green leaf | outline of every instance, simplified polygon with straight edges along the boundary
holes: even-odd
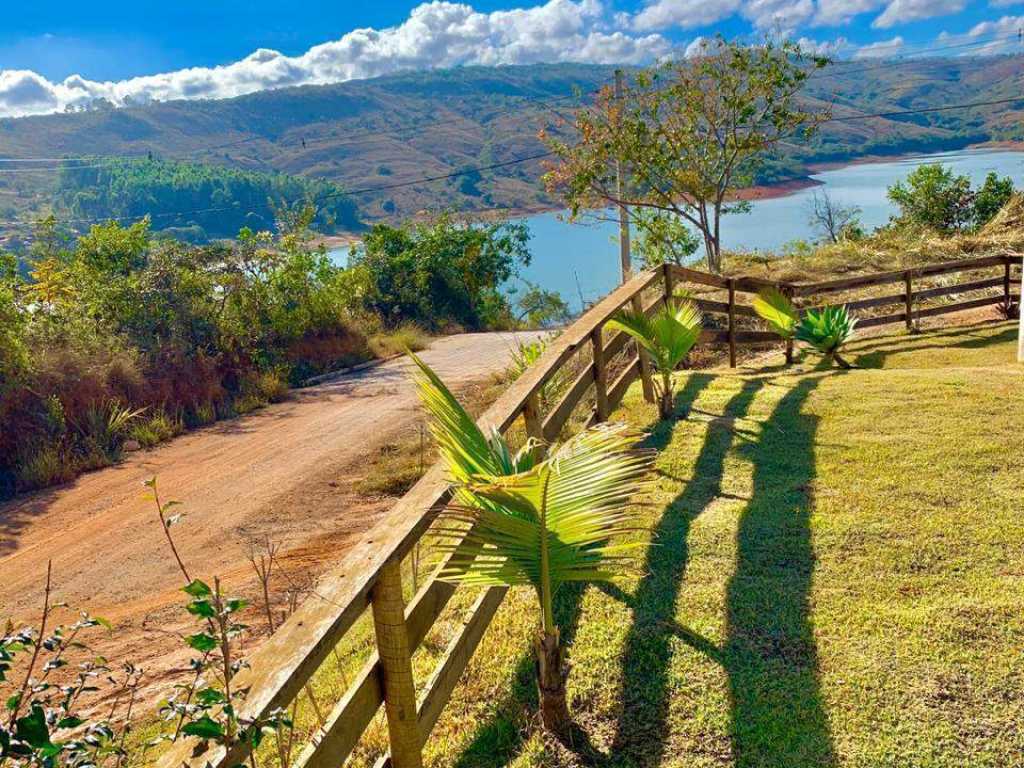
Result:
[[[182,589],[183,591],[193,597],[198,598],[208,597],[208,596],[212,595],[212,590],[207,584],[200,580],[196,579]]]
[[[44,710],[39,704],[35,703],[29,713],[15,722],[15,734],[17,739],[24,742],[34,749],[45,750],[53,747],[46,722]]]
[[[214,618],[216,614],[214,607],[208,600],[203,599],[193,601],[186,605],[186,610],[194,615],[204,618]]]
[[[753,301],[753,310],[784,339],[793,338],[798,320],[798,315],[789,299],[777,289],[769,288],[761,292]]]
[[[204,688],[196,693],[196,700],[203,705],[211,706],[217,704],[222,703],[227,700],[222,692],[213,688]]]
[[[5,705],[8,710],[13,711],[17,708],[20,700],[21,696],[20,692],[15,694],[8,698]]]
[[[196,650],[205,653],[214,650],[217,646],[217,640],[211,635],[207,633],[198,633],[186,637],[186,644]]]
[[[219,739],[224,736],[224,731],[221,725],[206,715],[185,725],[181,730],[185,734],[206,740]]]
[[[63,729],[66,728],[75,728],[85,722],[82,718],[74,715],[68,715],[58,721],[58,727]]]
[[[236,598],[227,600],[226,609],[228,613],[235,613],[245,608],[248,604],[247,600]]]

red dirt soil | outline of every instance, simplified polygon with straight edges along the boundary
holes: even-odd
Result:
[[[149,451],[132,454],[123,463],[81,477],[67,485],[39,492],[0,506],[0,617],[35,623],[42,601],[47,561],[53,564],[54,599],[110,620],[116,628],[109,636],[94,636],[95,649],[116,664],[130,660],[145,669],[149,699],[165,691],[190,656],[177,633],[193,631],[180,590],[184,582],[163,535],[153,502],[147,498],[143,482],[156,475],[162,499],[181,501],[182,522],[171,529],[191,576],[210,580],[217,574],[231,591],[256,599],[257,585],[249,559],[251,542],[269,539],[280,546],[278,561],[286,572],[278,577],[308,585],[344,553],[353,535],[372,526],[391,500],[368,501],[352,491],[378,447],[408,429],[420,416],[406,360],[398,359],[297,392],[290,400],[237,419],[211,425]],[[466,386],[504,368],[509,363],[515,334],[465,334],[437,340],[422,356],[454,388]],[[254,609],[249,623],[263,627],[266,623]]]

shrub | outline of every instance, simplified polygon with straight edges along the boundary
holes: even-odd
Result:
[[[184,431],[184,424],[179,420],[171,417],[165,411],[161,410],[150,417],[139,419],[129,430],[129,436],[145,448],[149,448],[171,439]]]

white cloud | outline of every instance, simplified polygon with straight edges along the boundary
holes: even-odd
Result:
[[[721,0],[709,3],[705,0],[653,0],[632,17],[631,27],[639,31],[661,30],[672,27],[689,28],[702,27],[731,16],[740,8],[741,0]]]
[[[860,47],[852,58],[881,58],[893,56],[899,53],[903,46],[904,40],[901,36],[897,36],[888,41],[881,41]]]
[[[989,4],[991,7],[998,8],[1009,7],[1015,5],[1024,4],[1024,0],[989,0]]]
[[[871,23],[874,28],[890,28],[899,24],[941,16],[960,12],[964,8],[966,0],[892,0],[883,12]]]
[[[814,16],[815,10],[814,0],[746,0],[741,14],[750,21],[760,30],[767,30],[787,35],[791,34],[795,29],[809,21]]]
[[[601,0],[550,0],[538,6],[482,14],[466,4],[436,0],[413,8],[408,19],[399,26],[383,29],[364,28],[351,31],[338,40],[315,46],[300,56],[290,57],[269,49],[259,49],[240,61],[218,67],[194,68],[112,82],[93,81],[74,75],[57,84],[27,70],[0,70],[0,117],[48,113],[105,99],[117,104],[154,100],[224,98],[291,85],[324,84],[409,70],[476,64],[490,65],[569,61],[600,63],[647,63],[670,53],[673,45],[659,34],[636,35],[606,31],[606,12]]]
[[[819,41],[806,37],[802,37],[797,40],[797,44],[804,53],[815,55],[837,58],[842,57],[850,53],[854,48],[845,37],[840,37],[833,40]]]
[[[836,26],[845,24],[860,14],[876,10],[886,4],[886,0],[817,0],[817,11],[813,23],[820,26]]]
[[[964,46],[959,55],[969,56],[1015,53],[1021,51],[1017,32],[1024,27],[1024,16],[1005,16],[997,20],[978,23],[966,33],[958,34],[942,32],[936,40],[944,46]],[[948,55],[955,55],[956,51],[952,49]]]

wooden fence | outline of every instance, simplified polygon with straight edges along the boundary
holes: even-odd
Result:
[[[347,555],[322,581],[315,596],[305,601],[249,659],[249,666],[238,673],[232,687],[249,690],[239,713],[242,718],[264,719],[275,709],[289,706],[368,607],[372,616],[377,647],[292,764],[297,768],[340,768],[383,703],[385,708],[391,753],[377,765],[412,768],[422,765],[421,750],[506,593],[505,587],[488,588],[477,598],[417,698],[410,658],[456,592],[456,586],[430,578],[406,605],[403,595],[400,565],[451,498],[443,467],[435,465]],[[846,302],[852,310],[901,304],[902,311],[861,320],[861,327],[901,322],[998,303],[1011,297],[1011,264],[1021,263],[1020,255],[988,257],[810,284],[777,283],[753,278],[725,278],[674,266],[641,273],[598,302],[548,346],[541,358],[507,389],[479,420],[482,428],[506,431],[521,417],[527,433],[543,440],[556,439],[575,411],[585,404],[590,420],[605,421],[636,377],[643,377],[647,396],[651,399],[650,370],[643,356],[632,354],[624,366],[613,369],[609,361],[626,350],[629,340],[622,332],[609,337],[602,329],[607,320],[627,304],[652,313],[683,284],[705,291],[694,300],[722,327],[705,329],[701,342],[727,344],[735,366],[737,346],[777,340],[773,334],[751,328],[755,312],[738,298],[774,286],[798,300],[892,283],[903,283],[903,293]],[[163,768],[182,766],[228,768],[248,761],[246,746],[213,747],[188,739],[173,744],[159,762]],[[995,267],[1002,269],[1000,276],[932,288],[915,288],[921,279],[952,273],[974,273]],[[545,385],[570,364],[575,376],[545,414],[540,395]],[[999,294],[936,307],[914,308],[920,300],[999,288]]]

